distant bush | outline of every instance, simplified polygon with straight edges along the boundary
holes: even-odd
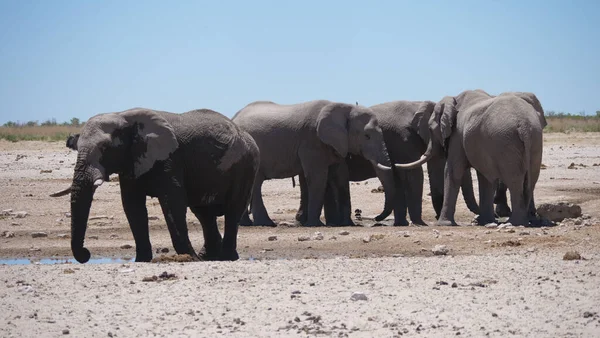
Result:
[[[38,121],[29,121],[24,123],[11,121],[5,123],[0,129],[0,139],[4,139],[13,142],[30,140],[57,141],[66,140],[67,137],[72,134],[78,133],[83,125],[78,118],[72,118],[70,122],[64,122],[60,124],[54,118],[44,121],[40,125]]]

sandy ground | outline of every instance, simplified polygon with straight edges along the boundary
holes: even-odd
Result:
[[[299,199],[299,187],[293,188],[290,179],[267,181],[264,186],[265,202],[273,220],[284,223],[275,228],[253,227],[240,229],[238,249],[241,259],[235,262],[135,264],[126,261],[135,255],[134,242],[121,207],[118,182],[105,183],[95,194],[86,241],[94,259],[119,258],[126,263],[90,264],[46,264],[48,257],[63,261],[69,257],[69,199],[46,197],[70,184],[76,153],[64,147],[64,143],[23,142],[15,143],[0,141],[0,210],[12,209],[12,213],[0,217],[0,267],[0,337],[59,336],[65,333],[79,337],[98,336],[244,336],[445,336],[600,336],[600,268],[600,224],[582,225],[567,224],[548,228],[491,229],[468,226],[473,217],[461,200],[456,215],[461,227],[407,227],[375,226],[370,216],[380,213],[384,194],[370,192],[380,184],[376,179],[351,184],[353,208],[362,209],[362,226],[309,228],[292,226]],[[581,205],[584,213],[600,219],[600,134],[571,134],[545,134],[544,165],[536,191],[536,203],[567,201]],[[147,200],[151,222],[151,240],[155,249],[174,251],[157,200]],[[200,226],[190,213],[188,217],[191,240],[199,249],[203,241]],[[429,197],[424,195],[424,220],[432,222],[434,216]],[[564,261],[564,253],[575,249],[585,260]],[[443,244],[450,250],[446,256],[433,256],[432,247]],[[160,276],[163,271],[176,276],[143,283],[144,277]],[[351,300],[352,292],[363,292],[367,300]],[[47,236],[32,238],[34,232],[43,232]],[[14,215],[24,210],[25,218]],[[574,162],[577,169],[567,169]]]

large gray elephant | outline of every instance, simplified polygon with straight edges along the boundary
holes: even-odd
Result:
[[[189,254],[197,259],[214,260],[238,260],[237,243],[238,223],[250,200],[252,186],[260,161],[258,148],[251,136],[237,127],[231,120],[216,112],[205,109],[176,114],[141,108],[136,108],[127,111],[97,115],[89,119],[77,139],[69,139],[67,146],[78,151],[72,186],[51,196],[57,197],[71,193],[71,246],[74,257],[78,262],[85,263],[90,259],[90,252],[84,246],[84,239],[94,191],[114,173],[119,174],[122,204],[136,243],[136,261],[151,261],[152,251],[149,235],[146,196],[158,197],[176,252],[180,254]],[[196,254],[189,240],[186,216],[188,205],[203,226],[204,244],[200,257]],[[225,215],[225,230],[222,238],[217,226],[216,216]]]
[[[247,217],[243,217],[242,225],[275,225],[268,215],[262,199],[261,188],[263,181],[267,179],[284,178],[300,175],[301,184],[306,183],[307,215],[304,224],[310,226],[323,225],[320,219],[329,167],[342,161],[348,153],[364,156],[373,166],[386,191],[384,210],[378,218],[384,218],[392,212],[392,201],[394,197],[393,173],[381,129],[372,111],[367,107],[323,100],[317,100],[299,104],[285,105],[262,101],[249,104],[241,110],[233,117],[233,121],[254,138],[261,152],[261,161],[253,189],[251,209],[253,222]]]
[[[384,140],[392,163],[405,163],[417,160],[425,150],[429,142],[430,136],[426,120],[434,109],[435,103],[430,101],[393,101],[369,107],[375,114],[383,133]],[[348,155],[340,168],[336,168],[337,175],[329,175],[324,204],[326,224],[331,225],[347,223],[352,211],[349,190],[349,181],[362,181],[377,176],[373,166],[363,157],[359,155]],[[395,198],[393,202],[394,216],[394,226],[408,226],[407,211],[413,224],[426,225],[422,218],[422,205],[424,177],[422,167],[409,170],[395,170],[394,176],[395,190]],[[431,198],[437,218],[442,208],[445,159],[444,154],[440,152],[430,159],[427,163]],[[472,212],[479,214],[479,209],[473,191],[470,172],[465,172],[462,189],[466,204]],[[301,199],[300,211],[306,208],[305,201]],[[301,191],[306,188],[300,180]]]
[[[503,93],[495,98],[482,91],[463,91],[456,97],[445,97],[437,103],[427,125],[432,137],[425,152],[420,159],[409,164],[396,165],[406,169],[412,169],[425,163],[442,150],[448,158],[444,175],[444,199],[438,225],[456,225],[454,217],[458,190],[466,170],[471,167],[475,168],[478,175],[480,199],[480,214],[477,221],[482,224],[495,221],[493,204],[495,187],[500,180],[506,185],[511,194],[512,212],[509,222],[516,225],[529,225],[529,219],[535,215],[535,204],[533,194],[540,170],[543,144],[542,131],[546,123],[541,105],[535,94],[520,92]]]

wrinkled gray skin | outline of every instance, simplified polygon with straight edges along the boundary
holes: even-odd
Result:
[[[394,101],[369,107],[375,114],[383,133],[384,140],[392,163],[405,163],[417,160],[426,149],[430,137],[427,123],[421,123],[422,116],[430,116],[436,103],[429,101]],[[414,224],[427,225],[422,219],[422,208],[423,186],[424,177],[422,167],[409,170],[402,170],[396,169],[394,173],[394,181],[396,192],[393,203],[394,213],[394,226],[405,226],[409,224],[406,218],[407,210],[411,220]],[[326,224],[333,225],[338,224],[351,216],[351,210],[348,180],[343,180],[344,175],[329,175],[324,205]],[[427,162],[430,185],[430,192],[437,219],[442,206],[444,185],[443,181],[445,160],[444,153],[440,152]],[[343,163],[346,168],[335,168],[347,172],[350,181],[362,181],[376,176],[372,165],[364,157],[357,155],[348,155]],[[466,172],[463,184],[463,194],[466,204],[472,212],[479,214],[479,209],[474,195],[470,172]],[[301,200],[300,211],[305,208]],[[304,185],[300,182],[300,188],[305,189]]]
[[[512,213],[509,222],[515,225],[529,225],[529,220],[535,217],[535,206],[533,194],[540,170],[543,144],[542,131],[546,123],[541,105],[535,94],[522,92],[504,93],[494,98],[480,90],[463,92],[455,97],[444,97],[435,107],[428,124],[432,138],[425,153],[420,160],[400,167],[411,169],[424,163],[441,150],[447,153],[447,160],[444,177],[444,199],[438,225],[456,225],[454,218],[458,190],[466,170],[471,167],[475,168],[478,175],[480,198],[480,213],[477,221],[481,224],[495,221],[493,204],[495,188],[499,181],[503,182],[511,193]]]
[[[146,196],[158,197],[177,254],[189,254],[196,259],[215,260],[237,260],[238,256],[236,249],[238,223],[249,202],[253,182],[260,161],[258,148],[254,140],[223,115],[210,110],[196,110],[181,114],[176,114],[141,108],[136,108],[122,112],[97,115],[88,120],[75,143],[75,135],[67,141],[67,147],[78,150],[78,155],[71,187],[51,196],[57,197],[71,193],[71,246],[74,257],[80,264],[89,261],[90,253],[83,245],[90,208],[95,190],[114,173],[119,174],[122,202],[136,245],[136,261],[146,262],[152,260],[152,250],[149,237]],[[186,218],[188,206],[203,226],[204,246],[200,256],[196,254],[189,240]],[[225,215],[225,229],[223,239],[217,227],[216,217]]]
[[[258,145],[261,153],[261,161],[253,189],[251,208],[253,222],[246,214],[240,223],[242,225],[275,225],[268,215],[262,199],[261,188],[263,181],[268,179],[285,178],[300,175],[300,184],[306,184],[305,197],[307,204],[307,215],[297,215],[303,225],[312,226],[324,225],[320,220],[326,183],[330,166],[340,162],[349,154],[361,155],[369,160],[386,190],[386,202],[380,218],[384,218],[392,212],[391,202],[394,195],[393,173],[381,130],[373,113],[368,107],[318,100],[299,104],[285,105],[262,101],[252,103],[241,110],[232,118],[234,122],[253,137]]]

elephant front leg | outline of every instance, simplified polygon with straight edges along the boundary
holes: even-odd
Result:
[[[495,193],[494,202],[496,205],[495,212],[498,217],[509,217],[511,214],[511,210],[508,204],[507,195],[507,187],[502,181],[498,181]]]
[[[276,225],[269,216],[266,209],[262,196],[262,185],[264,181],[264,177],[260,174],[256,176],[254,183],[251,202],[251,207],[253,218],[253,225],[264,226],[276,226]]]
[[[307,219],[308,199],[308,189],[303,171],[299,175],[298,183],[300,188],[300,205],[295,217],[297,222],[303,225],[306,223]]]
[[[195,259],[199,259],[191,243],[189,237],[186,219],[187,207],[187,202],[185,198],[185,192],[181,184],[169,184],[164,189],[165,194],[159,197],[159,202],[169,230],[175,251],[179,254],[188,254]]]
[[[465,171],[467,168],[467,160],[459,140],[450,138],[449,143],[449,153],[444,172],[444,196],[442,208],[437,224],[438,225],[446,226],[457,225],[455,218],[455,212],[458,195]]]
[[[328,167],[326,165],[315,163],[317,161],[311,161],[307,163],[303,163],[304,170],[308,189],[308,212],[306,226],[324,226],[320,219],[321,212],[323,207]]]
[[[122,204],[131,230],[134,238],[136,251],[136,262],[148,262],[152,260],[152,249],[149,236],[148,214],[146,204],[146,196],[141,189],[136,189],[134,181],[124,178],[120,180]]]
[[[470,168],[467,168],[464,173],[461,185],[461,189],[463,196],[465,202],[469,210],[475,214],[480,215],[480,209],[478,205],[474,194],[473,185]]]
[[[408,211],[412,224],[421,225],[428,226],[422,219],[422,207],[423,185],[424,178],[423,171],[421,167],[407,171],[406,176],[408,179],[406,183],[406,191],[405,189]]]

